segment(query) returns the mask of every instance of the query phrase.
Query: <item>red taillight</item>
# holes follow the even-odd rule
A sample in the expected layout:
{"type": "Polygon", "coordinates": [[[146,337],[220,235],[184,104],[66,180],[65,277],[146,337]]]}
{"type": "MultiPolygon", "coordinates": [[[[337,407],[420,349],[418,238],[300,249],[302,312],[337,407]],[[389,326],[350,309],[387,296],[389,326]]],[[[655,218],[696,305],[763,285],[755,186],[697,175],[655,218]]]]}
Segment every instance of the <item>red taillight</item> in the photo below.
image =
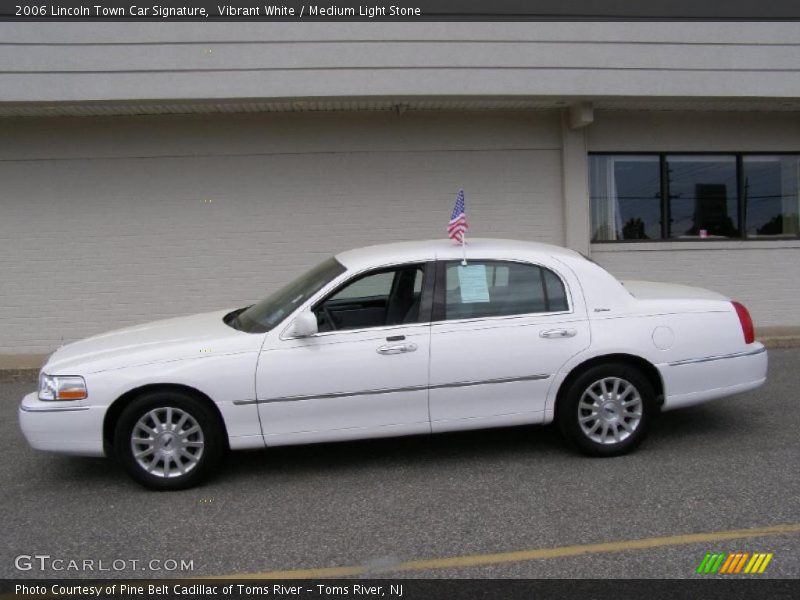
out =
{"type": "Polygon", "coordinates": [[[738,316],[742,329],[746,345],[755,342],[755,333],[752,319],[746,307],[738,302],[733,301],[732,304],[738,316]]]}

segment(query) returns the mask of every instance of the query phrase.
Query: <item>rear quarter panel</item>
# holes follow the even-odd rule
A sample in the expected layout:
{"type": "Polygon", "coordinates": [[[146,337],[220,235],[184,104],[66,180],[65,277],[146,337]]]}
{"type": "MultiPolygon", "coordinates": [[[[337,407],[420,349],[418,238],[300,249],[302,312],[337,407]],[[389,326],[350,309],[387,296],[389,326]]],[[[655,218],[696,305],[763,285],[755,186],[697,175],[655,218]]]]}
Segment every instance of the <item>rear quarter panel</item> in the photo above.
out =
{"type": "Polygon", "coordinates": [[[689,359],[739,352],[747,348],[737,316],[730,302],[711,300],[637,300],[633,299],[626,314],[604,317],[595,316],[591,321],[592,335],[592,346],[602,350],[627,348],[655,365],[689,359]]]}
{"type": "Polygon", "coordinates": [[[640,310],[656,309],[650,314],[635,314],[617,319],[599,319],[592,322],[593,346],[594,350],[610,350],[624,352],[624,346],[629,345],[631,353],[646,359],[656,367],[660,375],[664,391],[663,409],[667,410],[695,404],[749,390],[761,385],[766,377],[767,357],[760,343],[746,344],[738,318],[729,302],[718,302],[719,306],[703,306],[704,301],[680,301],[684,306],[671,307],[677,312],[666,312],[672,302],[662,301],[659,311],[655,302],[641,301],[640,310]]]}
{"type": "Polygon", "coordinates": [[[654,365],[660,374],[665,394],[665,408],[674,408],[756,387],[766,371],[766,353],[757,358],[717,360],[682,366],[671,366],[676,362],[757,351],[763,347],[757,343],[746,345],[738,317],[728,300],[708,298],[683,299],[675,298],[653,299],[638,299],[629,294],[619,282],[601,268],[587,261],[576,261],[568,265],[575,273],[583,290],[590,324],[591,342],[588,348],[565,363],[555,378],[548,393],[546,421],[552,420],[558,391],[569,373],[586,361],[610,354],[627,354],[642,358],[654,365]]]}

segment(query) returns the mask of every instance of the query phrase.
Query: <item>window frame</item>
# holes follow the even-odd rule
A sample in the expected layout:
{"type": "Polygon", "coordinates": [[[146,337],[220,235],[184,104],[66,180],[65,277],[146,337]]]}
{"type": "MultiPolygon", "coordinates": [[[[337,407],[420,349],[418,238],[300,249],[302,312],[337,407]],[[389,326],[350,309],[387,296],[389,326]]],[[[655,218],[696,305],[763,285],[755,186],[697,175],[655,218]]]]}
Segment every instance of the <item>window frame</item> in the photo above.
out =
{"type": "Polygon", "coordinates": [[[402,262],[364,269],[353,273],[348,277],[337,284],[328,291],[322,291],[320,296],[311,300],[306,309],[314,313],[316,308],[356,281],[369,276],[410,267],[422,267],[423,275],[418,321],[414,323],[387,325],[381,325],[348,329],[340,329],[328,331],[320,331],[307,337],[323,337],[333,335],[385,330],[392,330],[400,328],[423,326],[429,326],[431,322],[435,277],[435,261],[431,260],[414,261],[402,262]]]}
{"type": "MultiPolygon", "coordinates": [[[[794,236],[790,235],[771,237],[748,237],[746,228],[745,201],[743,196],[744,184],[744,158],[748,156],[796,156],[800,163],[800,151],[726,151],[722,150],[710,151],[684,151],[680,150],[660,151],[592,151],[587,153],[588,157],[595,156],[655,156],[659,158],[660,174],[661,238],[655,239],[593,240],[591,230],[589,243],[599,245],[684,243],[697,244],[714,244],[735,242],[762,243],[790,242],[800,240],[800,229],[794,236]],[[714,238],[689,238],[667,237],[671,208],[669,196],[669,186],[667,168],[667,157],[675,155],[684,156],[729,156],[735,159],[736,176],[737,210],[738,214],[736,223],[740,233],[738,237],[714,238]]],[[[590,196],[589,200],[590,215],[592,210],[590,196]]],[[[591,195],[591,180],[588,187],[591,195]]]]}
{"type": "MultiPolygon", "coordinates": [[[[436,261],[431,320],[431,324],[449,324],[504,320],[537,317],[562,316],[574,313],[574,305],[572,297],[572,291],[566,278],[557,270],[541,263],[518,259],[469,257],[466,263],[495,263],[501,265],[505,263],[518,264],[534,267],[549,271],[554,274],[563,287],[567,304],[567,310],[561,311],[534,312],[509,315],[500,315],[454,319],[446,319],[446,305],[447,265],[451,263],[459,263],[459,259],[444,259],[436,261]]],[[[544,275],[541,279],[544,283],[544,275]]]]}

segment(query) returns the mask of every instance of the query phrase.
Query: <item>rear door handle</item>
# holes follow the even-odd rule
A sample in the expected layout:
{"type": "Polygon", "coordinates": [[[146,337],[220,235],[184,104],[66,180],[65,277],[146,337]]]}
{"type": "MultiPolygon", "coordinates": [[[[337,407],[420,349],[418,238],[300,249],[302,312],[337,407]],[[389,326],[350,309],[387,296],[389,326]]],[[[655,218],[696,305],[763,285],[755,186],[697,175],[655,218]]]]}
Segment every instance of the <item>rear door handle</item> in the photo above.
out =
{"type": "Polygon", "coordinates": [[[578,332],[574,329],[553,329],[540,332],[540,337],[549,339],[556,338],[567,338],[574,337],[578,332]]]}
{"type": "Polygon", "coordinates": [[[409,343],[407,344],[387,344],[378,348],[377,351],[379,354],[386,355],[390,355],[411,352],[416,351],[417,345],[413,343],[409,343]]]}

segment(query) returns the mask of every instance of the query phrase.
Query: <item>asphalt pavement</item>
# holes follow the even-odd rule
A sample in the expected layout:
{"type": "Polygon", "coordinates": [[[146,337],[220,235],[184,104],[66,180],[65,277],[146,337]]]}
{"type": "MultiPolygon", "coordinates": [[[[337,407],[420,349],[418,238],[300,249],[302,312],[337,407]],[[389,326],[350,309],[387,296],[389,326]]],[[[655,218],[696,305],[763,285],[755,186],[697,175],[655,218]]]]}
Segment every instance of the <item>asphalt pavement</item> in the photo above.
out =
{"type": "Polygon", "coordinates": [[[800,577],[800,531],[720,540],[711,533],[800,523],[800,349],[771,349],[769,382],[759,390],[697,407],[661,414],[643,445],[632,455],[611,459],[587,459],[566,447],[553,427],[527,427],[371,441],[282,448],[231,454],[219,475],[201,487],[183,492],[153,493],[138,487],[110,460],[59,456],[30,450],[19,431],[16,412],[20,398],[36,387],[34,378],[0,384],[0,433],[5,441],[0,466],[2,530],[0,577],[185,577],[264,573],[282,575],[286,570],[369,567],[369,573],[386,577],[576,577],[691,578],[706,552],[769,552],[775,555],[762,577],[800,577]],[[586,553],[575,555],[557,549],[586,545],[586,553]],[[168,571],[175,563],[191,561],[191,569],[168,571]],[[630,541],[658,537],[650,548],[630,541]],[[515,556],[507,552],[547,550],[515,556]],[[454,558],[443,566],[430,560],[454,558]],[[617,543],[600,550],[591,545],[617,543]]]}

